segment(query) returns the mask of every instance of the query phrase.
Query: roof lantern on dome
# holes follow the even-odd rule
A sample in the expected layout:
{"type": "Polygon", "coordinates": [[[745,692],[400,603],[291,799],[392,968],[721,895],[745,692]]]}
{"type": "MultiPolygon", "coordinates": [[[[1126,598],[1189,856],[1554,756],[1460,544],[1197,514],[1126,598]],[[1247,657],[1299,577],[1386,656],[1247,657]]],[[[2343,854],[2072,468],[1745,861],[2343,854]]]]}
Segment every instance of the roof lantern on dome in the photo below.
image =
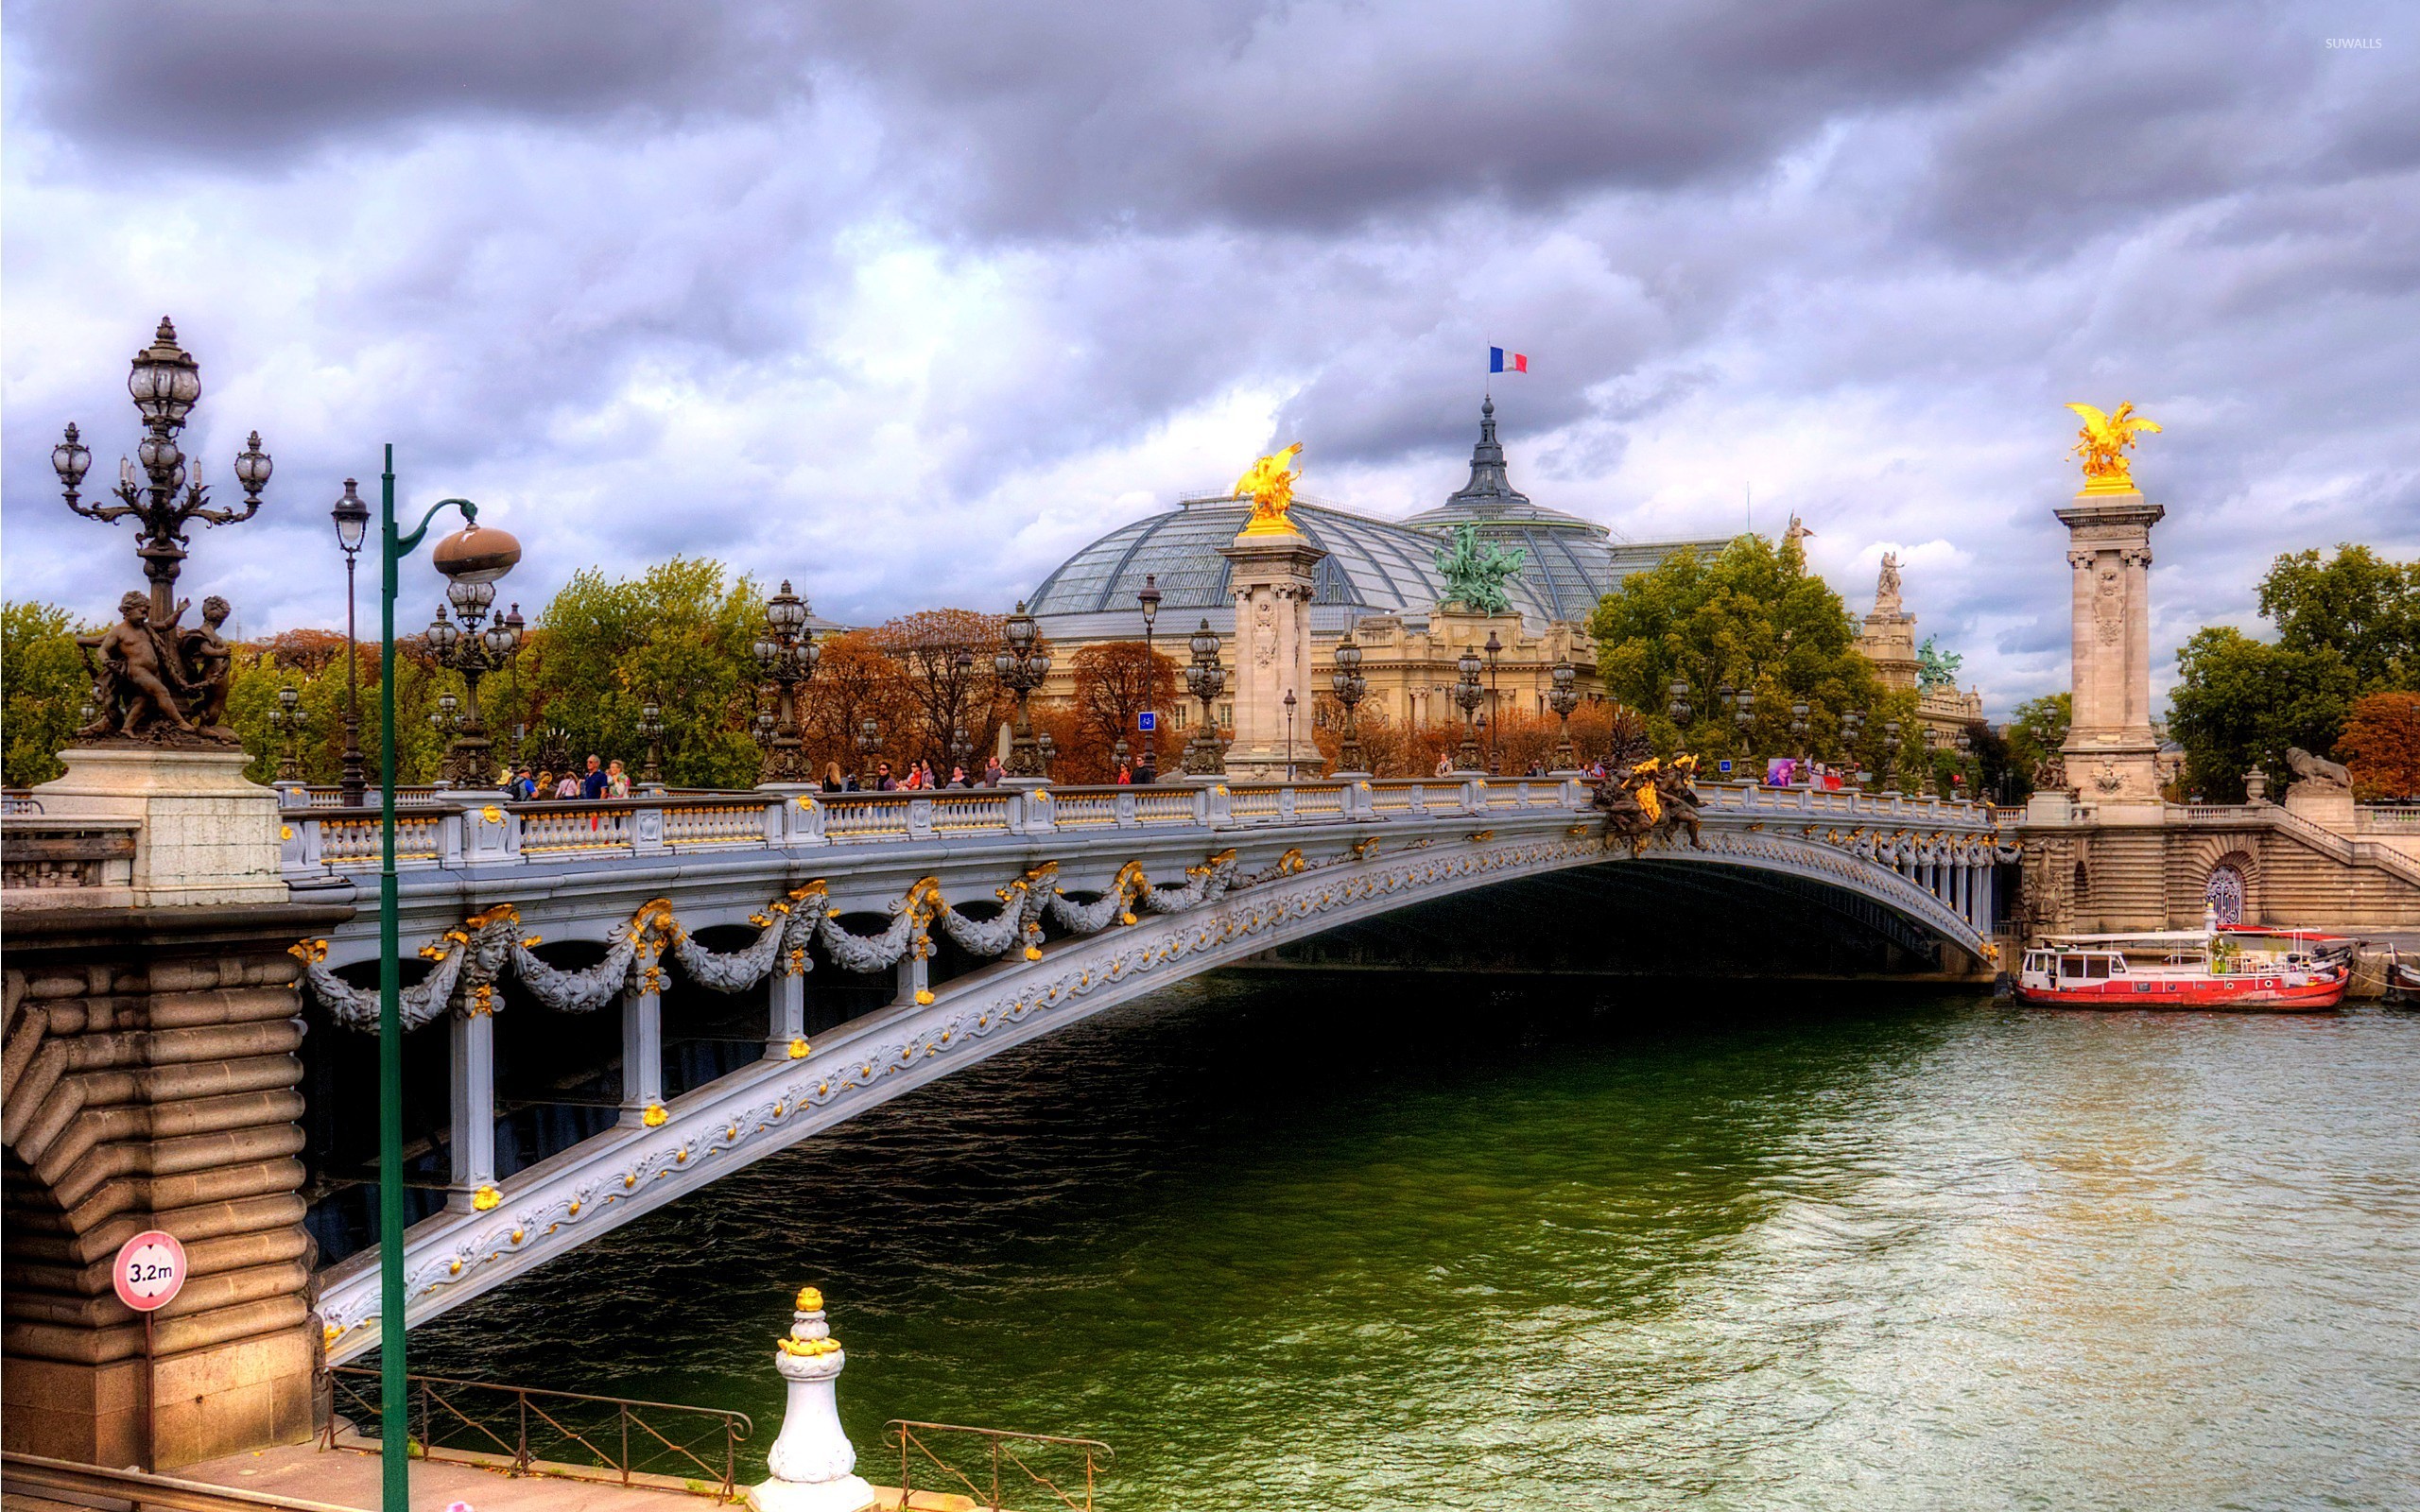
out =
{"type": "Polygon", "coordinates": [[[1465,523],[1484,526],[1498,522],[1547,529],[1584,530],[1601,539],[1610,537],[1607,528],[1584,518],[1535,505],[1528,496],[1511,486],[1503,447],[1498,439],[1492,397],[1482,402],[1479,438],[1472,453],[1469,481],[1439,507],[1409,517],[1403,524],[1417,528],[1444,530],[1465,523]]]}

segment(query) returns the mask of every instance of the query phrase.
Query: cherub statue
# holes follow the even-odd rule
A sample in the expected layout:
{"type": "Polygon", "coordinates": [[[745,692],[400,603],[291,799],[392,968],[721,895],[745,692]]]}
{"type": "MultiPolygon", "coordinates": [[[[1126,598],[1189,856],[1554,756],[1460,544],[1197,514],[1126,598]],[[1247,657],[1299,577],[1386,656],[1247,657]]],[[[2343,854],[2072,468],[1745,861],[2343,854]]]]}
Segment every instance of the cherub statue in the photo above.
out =
{"type": "Polygon", "coordinates": [[[1683,752],[1651,776],[1660,812],[1655,824],[1655,833],[1668,838],[1679,830],[1686,830],[1693,849],[1701,847],[1700,800],[1692,782],[1697,764],[1695,756],[1683,752]]]}
{"type": "Polygon", "coordinates": [[[2066,405],[2083,421],[2077,443],[2070,454],[2081,460],[2088,490],[2100,492],[2131,491],[2134,487],[2126,452],[2135,446],[2138,433],[2161,433],[2159,424],[2136,414],[2130,401],[2106,414],[2089,404],[2071,403],[2066,405]]]}
{"type": "Polygon", "coordinates": [[[161,724],[183,733],[195,729],[178,709],[180,679],[171,642],[149,623],[150,600],[143,592],[128,592],[120,601],[121,621],[97,637],[78,637],[78,644],[87,652],[88,666],[97,652],[94,701],[99,716],[77,734],[88,736],[114,733],[132,738],[161,724]]]}
{"type": "Polygon", "coordinates": [[[179,637],[182,662],[194,695],[193,721],[205,733],[223,740],[237,738],[222,724],[232,680],[233,651],[218,632],[233,610],[225,598],[213,594],[202,602],[202,625],[185,631],[179,637]]]}

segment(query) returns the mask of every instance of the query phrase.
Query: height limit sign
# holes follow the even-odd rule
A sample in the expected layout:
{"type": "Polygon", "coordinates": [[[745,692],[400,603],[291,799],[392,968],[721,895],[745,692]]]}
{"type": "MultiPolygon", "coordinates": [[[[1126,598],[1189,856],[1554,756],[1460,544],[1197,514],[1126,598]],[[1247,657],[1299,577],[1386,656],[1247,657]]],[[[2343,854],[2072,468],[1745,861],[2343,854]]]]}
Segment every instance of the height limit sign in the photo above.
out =
{"type": "Polygon", "coordinates": [[[120,1247],[115,1260],[113,1280],[117,1296],[129,1308],[147,1314],[164,1306],[175,1297],[185,1280],[187,1266],[185,1249],[172,1234],[153,1229],[136,1235],[120,1247]]]}

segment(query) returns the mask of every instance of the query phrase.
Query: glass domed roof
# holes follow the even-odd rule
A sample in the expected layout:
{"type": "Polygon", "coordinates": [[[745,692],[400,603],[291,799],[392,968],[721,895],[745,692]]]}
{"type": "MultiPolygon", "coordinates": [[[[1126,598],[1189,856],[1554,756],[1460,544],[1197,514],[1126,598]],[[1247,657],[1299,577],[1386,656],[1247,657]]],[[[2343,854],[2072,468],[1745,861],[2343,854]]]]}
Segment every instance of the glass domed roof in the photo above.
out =
{"type": "MultiPolygon", "coordinates": [[[[1288,514],[1306,539],[1328,554],[1319,564],[1311,616],[1315,632],[1337,634],[1362,617],[1390,612],[1423,618],[1444,597],[1444,583],[1433,561],[1457,525],[1469,524],[1490,543],[1526,551],[1525,565],[1505,586],[1515,609],[1534,630],[1552,621],[1582,621],[1624,574],[1651,566],[1673,549],[1719,550],[1725,541],[1616,542],[1604,525],[1533,504],[1509,485],[1491,403],[1485,406],[1469,484],[1441,506],[1397,524],[1296,498],[1288,514]]],[[[1249,501],[1230,497],[1185,500],[1175,508],[1122,525],[1079,551],[1044,580],[1027,603],[1048,638],[1079,641],[1140,637],[1143,627],[1136,595],[1150,576],[1163,595],[1159,631],[1181,637],[1204,618],[1223,633],[1233,626],[1228,560],[1221,554],[1250,519],[1249,501]]]]}

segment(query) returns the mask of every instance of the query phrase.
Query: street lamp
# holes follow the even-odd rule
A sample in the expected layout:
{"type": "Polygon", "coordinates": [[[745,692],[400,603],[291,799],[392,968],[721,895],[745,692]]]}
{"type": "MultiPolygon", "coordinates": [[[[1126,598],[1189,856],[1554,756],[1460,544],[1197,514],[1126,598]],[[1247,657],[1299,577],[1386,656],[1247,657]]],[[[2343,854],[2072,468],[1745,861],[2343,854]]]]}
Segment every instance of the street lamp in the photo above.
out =
{"type": "Polygon", "coordinates": [[[299,745],[306,722],[299,707],[300,693],[289,683],[280,687],[276,696],[278,707],[268,712],[268,722],[273,731],[283,731],[284,750],[279,762],[277,780],[280,784],[301,782],[299,745]]]}
{"type": "MultiPolygon", "coordinates": [[[[1136,593],[1144,621],[1146,655],[1144,683],[1144,696],[1148,705],[1155,681],[1155,662],[1152,649],[1156,616],[1164,595],[1156,585],[1156,575],[1147,573],[1145,586],[1136,593]]],[[[1152,765],[1156,766],[1156,729],[1146,731],[1146,750],[1152,765]]]]}
{"type": "Polygon", "coordinates": [[[1364,755],[1357,734],[1357,706],[1367,695],[1367,680],[1358,671],[1364,654],[1348,630],[1334,651],[1335,671],[1332,675],[1331,685],[1344,713],[1344,725],[1340,749],[1340,769],[1345,772],[1364,771],[1364,755]]]}
{"type": "Polygon", "coordinates": [[[1294,756],[1295,721],[1297,699],[1294,690],[1289,688],[1286,692],[1282,700],[1287,722],[1287,782],[1291,784],[1296,779],[1294,756]]]}
{"type": "Polygon", "coordinates": [[[187,481],[187,460],[176,440],[202,392],[198,361],[179,346],[172,321],[162,318],[152,346],[135,354],[130,369],[128,390],[147,426],[136,454],[149,486],[138,484],[133,464],[122,458],[115,494],[119,504],[89,507],[80,502],[79,490],[92,459],[73,422],[51,455],[71,511],[105,523],[131,516],[137,521],[138,553],[150,583],[150,625],[157,633],[174,638],[175,585],[185,553],[186,529],[194,519],[214,525],[249,521],[257,511],[273,466],[255,430],[234,460],[234,472],[247,498],[241,510],[210,507],[207,486],[187,481]]]}
{"type": "Polygon", "coordinates": [[[1669,718],[1678,726],[1685,726],[1689,721],[1693,711],[1689,696],[1689,685],[1685,679],[1676,678],[1669,683],[1667,712],[1669,718]]]}
{"type": "Polygon", "coordinates": [[[1476,713],[1485,697],[1478,679],[1483,663],[1476,651],[1466,648],[1457,662],[1459,677],[1452,693],[1453,699],[1465,714],[1465,734],[1459,747],[1457,769],[1464,771],[1479,770],[1479,756],[1476,734],[1476,713]]]}
{"type": "Polygon", "coordinates": [[[1199,729],[1185,749],[1183,763],[1185,773],[1194,777],[1223,774],[1223,748],[1217,735],[1215,701],[1223,692],[1227,673],[1218,663],[1221,639],[1209,627],[1205,617],[1188,642],[1192,660],[1186,670],[1187,688],[1201,705],[1201,717],[1199,729]]]}
{"type": "Polygon", "coordinates": [[[1789,729],[1793,741],[1793,748],[1801,752],[1806,750],[1806,740],[1809,728],[1808,718],[1809,705],[1803,700],[1791,702],[1790,709],[1791,715],[1789,729]]]}
{"type": "Polygon", "coordinates": [[[1862,711],[1853,709],[1842,713],[1841,721],[1841,732],[1844,751],[1861,782],[1865,781],[1864,765],[1856,748],[1860,743],[1865,715],[1862,711]]]}
{"type": "MultiPolygon", "coordinates": [[[[1561,728],[1557,750],[1558,770],[1568,772],[1577,770],[1576,751],[1570,735],[1568,720],[1581,699],[1576,685],[1577,668],[1567,659],[1558,662],[1550,671],[1552,686],[1548,696],[1549,706],[1559,718],[1561,728]]],[[[1673,686],[1677,691],[1675,700],[1680,709],[1675,722],[1685,721],[1687,714],[1686,683],[1676,680],[1673,686]]]]}
{"type": "Polygon", "coordinates": [[[1488,745],[1488,769],[1492,775],[1498,770],[1499,763],[1497,749],[1498,729],[1500,725],[1500,709],[1497,692],[1497,658],[1504,648],[1491,624],[1490,635],[1483,648],[1487,659],[1488,696],[1487,702],[1490,735],[1488,745]]]}
{"type": "Polygon", "coordinates": [[[1893,718],[1884,721],[1884,743],[1880,765],[1880,779],[1888,789],[1896,757],[1902,725],[1898,719],[1893,718]]]}
{"type": "Polygon", "coordinates": [[[366,784],[358,738],[358,662],[355,622],[355,559],[366,537],[370,512],[366,503],[358,498],[355,479],[347,478],[343,493],[331,511],[345,562],[347,575],[347,697],[344,723],[344,742],[339,779],[340,803],[347,808],[359,807],[363,799],[366,784]]]}
{"type": "Polygon", "coordinates": [[[661,767],[662,739],[665,732],[660,705],[652,699],[643,705],[637,730],[647,742],[647,757],[640,775],[641,788],[650,792],[661,792],[663,785],[661,767]]]}
{"type": "MultiPolygon", "coordinates": [[[[478,688],[481,678],[507,665],[517,651],[525,635],[525,624],[515,604],[483,631],[479,627],[494,597],[493,583],[458,579],[448,582],[445,596],[459,616],[459,627],[448,621],[445,604],[441,604],[425,634],[433,661],[462,675],[468,696],[462,717],[447,721],[455,734],[449,745],[442,768],[443,779],[456,788],[482,788],[493,782],[493,747],[481,719],[478,688]]],[[[449,694],[440,700],[451,716],[452,697],[449,694]]]]}
{"type": "MultiPolygon", "coordinates": [[[[400,561],[420,544],[436,514],[450,507],[460,510],[464,529],[439,539],[432,549],[432,565],[451,582],[491,585],[510,572],[520,557],[520,543],[507,532],[476,524],[477,506],[458,497],[440,500],[406,536],[398,532],[396,514],[391,443],[385,448],[381,507],[380,854],[379,1206],[381,1400],[398,1404],[407,1400],[403,1137],[403,1029],[400,1011],[399,915],[396,861],[395,611],[400,561]]],[[[408,1512],[408,1437],[399,1420],[381,1435],[382,1505],[389,1512],[408,1512]]]]}
{"type": "Polygon", "coordinates": [[[860,759],[860,786],[862,790],[878,790],[878,782],[875,770],[876,760],[885,743],[877,720],[870,714],[861,720],[854,743],[860,759]]]}
{"type": "Polygon", "coordinates": [[[805,627],[811,611],[805,601],[795,594],[787,578],[783,581],[779,592],[767,601],[764,628],[752,647],[763,680],[763,690],[773,700],[775,717],[765,737],[768,754],[763,780],[769,783],[797,784],[813,780],[804,755],[800,709],[801,687],[814,676],[821,653],[805,627]]]}
{"type": "Polygon", "coordinates": [[[1046,679],[1052,661],[1046,651],[1039,650],[1037,626],[1021,600],[1004,627],[1005,648],[994,655],[994,665],[1000,681],[1014,693],[1016,700],[1009,769],[1011,777],[1047,780],[1047,750],[1037,743],[1029,718],[1029,694],[1046,679]]]}

